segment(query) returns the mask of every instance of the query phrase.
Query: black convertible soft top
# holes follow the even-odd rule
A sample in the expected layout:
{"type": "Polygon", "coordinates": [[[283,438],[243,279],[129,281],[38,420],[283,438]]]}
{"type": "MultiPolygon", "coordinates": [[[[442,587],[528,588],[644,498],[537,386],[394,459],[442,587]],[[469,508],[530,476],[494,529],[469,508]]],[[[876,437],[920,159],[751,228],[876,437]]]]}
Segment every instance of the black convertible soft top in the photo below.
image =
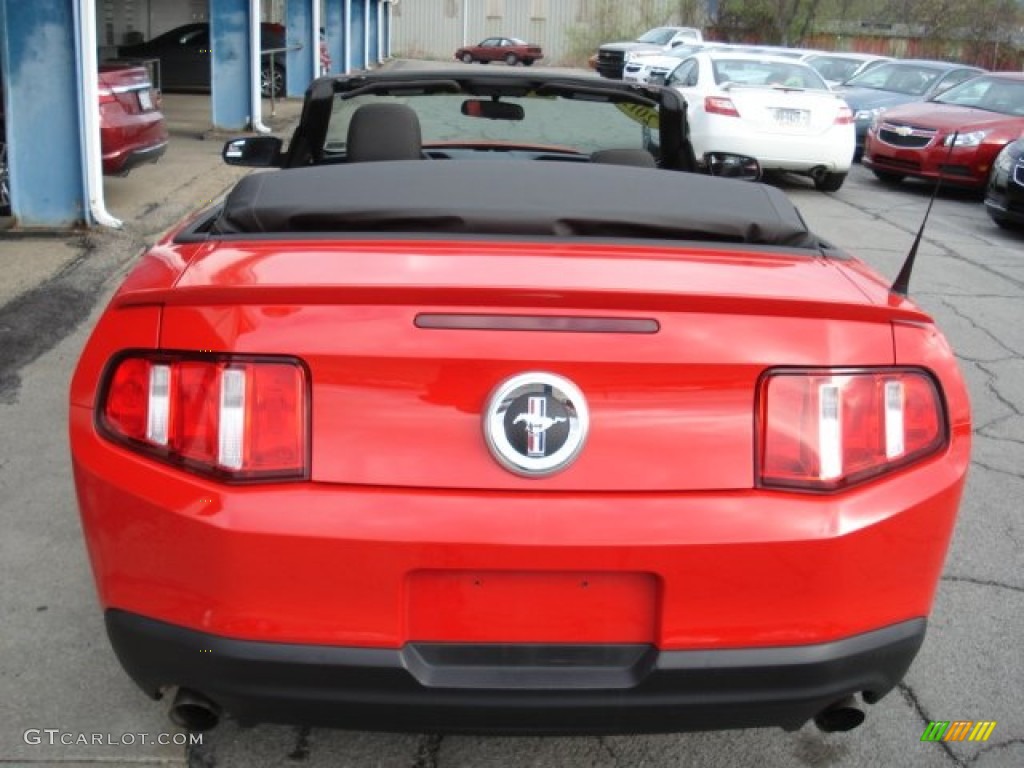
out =
{"type": "Polygon", "coordinates": [[[231,192],[211,231],[230,235],[320,233],[398,233],[635,238],[729,242],[820,250],[824,244],[808,230],[798,210],[780,190],[766,185],[681,172],[592,163],[529,160],[457,159],[378,162],[317,166],[255,174],[242,179],[231,192]]]}

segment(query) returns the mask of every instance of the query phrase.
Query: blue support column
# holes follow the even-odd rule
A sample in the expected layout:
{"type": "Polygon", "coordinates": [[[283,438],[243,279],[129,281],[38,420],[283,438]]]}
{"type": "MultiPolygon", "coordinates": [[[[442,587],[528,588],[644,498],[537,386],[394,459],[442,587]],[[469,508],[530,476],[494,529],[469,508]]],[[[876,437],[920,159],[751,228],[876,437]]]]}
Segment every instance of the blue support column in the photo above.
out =
{"type": "MultiPolygon", "coordinates": [[[[312,79],[320,74],[314,70],[311,53],[309,48],[313,33],[312,7],[309,0],[288,0],[286,12],[287,43],[288,51],[286,58],[286,83],[285,88],[287,96],[302,96],[312,79]],[[301,46],[297,51],[291,49],[301,46]]],[[[311,0],[316,3],[320,0],[311,0]]]]}
{"type": "Polygon", "coordinates": [[[251,126],[253,111],[250,83],[250,58],[249,21],[250,3],[246,0],[210,0],[209,9],[211,28],[212,58],[211,62],[212,120],[215,129],[232,131],[243,130],[251,126]]]}
{"type": "Polygon", "coordinates": [[[369,0],[367,21],[368,35],[368,48],[367,57],[369,66],[374,66],[381,61],[380,52],[380,44],[379,35],[380,31],[379,16],[381,8],[379,0],[369,0]]]}
{"type": "Polygon", "coordinates": [[[327,35],[328,48],[331,59],[331,73],[343,73],[347,71],[346,61],[344,0],[326,0],[324,24],[327,35]]]}
{"type": "Polygon", "coordinates": [[[0,0],[0,49],[3,55],[2,67],[6,83],[4,95],[9,181],[12,197],[12,212],[22,227],[67,227],[86,220],[86,210],[82,133],[78,94],[81,86],[73,52],[77,48],[72,0],[0,0]]]}
{"type": "Polygon", "coordinates": [[[380,0],[370,0],[370,18],[369,22],[370,32],[370,49],[367,55],[370,61],[370,66],[374,67],[381,62],[381,5],[380,0]]]}
{"type": "Polygon", "coordinates": [[[380,5],[382,38],[381,43],[381,61],[386,60],[391,58],[391,24],[392,4],[389,2],[380,5]]]}
{"type": "Polygon", "coordinates": [[[349,60],[350,68],[357,70],[366,68],[365,24],[367,19],[366,8],[366,0],[351,0],[351,7],[350,36],[351,50],[349,60]]]}

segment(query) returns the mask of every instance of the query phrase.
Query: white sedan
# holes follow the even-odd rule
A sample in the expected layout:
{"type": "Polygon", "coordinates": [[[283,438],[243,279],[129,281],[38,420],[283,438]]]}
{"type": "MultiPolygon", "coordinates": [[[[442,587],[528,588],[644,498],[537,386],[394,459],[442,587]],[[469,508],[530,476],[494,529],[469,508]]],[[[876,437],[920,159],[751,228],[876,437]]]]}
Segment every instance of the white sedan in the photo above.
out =
{"type": "Polygon", "coordinates": [[[819,191],[836,191],[841,187],[851,166],[855,147],[855,130],[852,112],[840,96],[831,90],[819,74],[807,64],[777,56],[710,51],[695,53],[681,63],[666,79],[666,84],[680,91],[686,100],[691,141],[699,163],[713,165],[719,155],[742,155],[756,158],[764,171],[785,171],[809,175],[819,191]]]}

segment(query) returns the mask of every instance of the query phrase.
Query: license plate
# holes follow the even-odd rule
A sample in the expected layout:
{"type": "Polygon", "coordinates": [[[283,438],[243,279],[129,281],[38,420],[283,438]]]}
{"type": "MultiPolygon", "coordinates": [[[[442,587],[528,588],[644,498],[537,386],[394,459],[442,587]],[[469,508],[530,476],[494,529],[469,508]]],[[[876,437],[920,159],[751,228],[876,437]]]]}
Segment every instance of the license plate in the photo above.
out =
{"type": "Polygon", "coordinates": [[[775,122],[779,125],[784,126],[801,127],[809,124],[809,111],[797,109],[777,108],[774,111],[775,122]]]}
{"type": "Polygon", "coordinates": [[[151,95],[148,89],[137,91],[140,107],[144,111],[148,111],[153,109],[153,103],[151,95]]]}

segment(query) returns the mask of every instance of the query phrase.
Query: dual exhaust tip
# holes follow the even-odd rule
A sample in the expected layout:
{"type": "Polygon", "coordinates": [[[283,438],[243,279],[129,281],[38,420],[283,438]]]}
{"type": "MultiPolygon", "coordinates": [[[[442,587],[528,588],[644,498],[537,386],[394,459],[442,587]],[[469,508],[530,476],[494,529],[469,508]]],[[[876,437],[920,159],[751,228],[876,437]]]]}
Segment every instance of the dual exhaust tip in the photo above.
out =
{"type": "MultiPolygon", "coordinates": [[[[201,732],[210,730],[217,726],[221,717],[221,709],[217,704],[202,694],[188,689],[178,689],[170,709],[170,718],[177,725],[191,732],[201,732]]],[[[851,695],[830,705],[814,717],[814,723],[822,732],[829,733],[850,731],[862,724],[865,718],[864,710],[851,695]]]]}

